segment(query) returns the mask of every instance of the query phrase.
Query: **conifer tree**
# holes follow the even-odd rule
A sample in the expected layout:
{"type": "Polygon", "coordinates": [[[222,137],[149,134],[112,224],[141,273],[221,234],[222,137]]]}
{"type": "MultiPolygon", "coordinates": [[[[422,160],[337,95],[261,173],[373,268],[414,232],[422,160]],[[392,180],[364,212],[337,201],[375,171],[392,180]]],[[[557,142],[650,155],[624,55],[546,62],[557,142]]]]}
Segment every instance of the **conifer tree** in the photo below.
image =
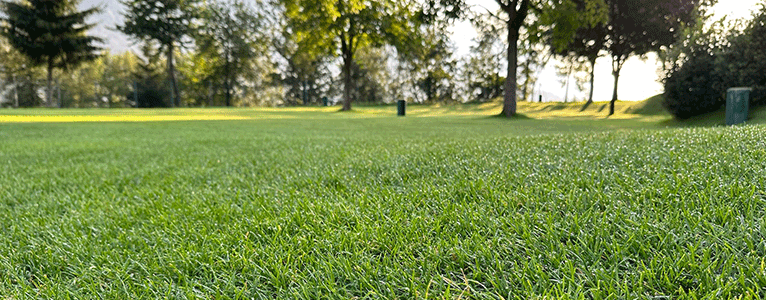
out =
{"type": "Polygon", "coordinates": [[[98,7],[80,11],[76,10],[78,0],[26,0],[24,1],[0,1],[5,16],[2,20],[2,33],[14,48],[29,58],[34,65],[47,67],[47,81],[46,102],[49,106],[53,104],[53,69],[68,69],[76,66],[85,61],[89,61],[98,57],[100,48],[94,44],[101,42],[100,38],[86,35],[87,31],[95,26],[84,21],[87,17],[99,11],[98,7]]]}
{"type": "Polygon", "coordinates": [[[180,106],[180,96],[176,76],[174,54],[178,45],[185,37],[189,37],[193,33],[195,21],[199,19],[199,0],[124,0],[120,2],[127,7],[124,14],[125,22],[117,28],[127,35],[143,42],[151,41],[159,44],[166,54],[168,75],[171,82],[173,94],[172,106],[180,106]]]}

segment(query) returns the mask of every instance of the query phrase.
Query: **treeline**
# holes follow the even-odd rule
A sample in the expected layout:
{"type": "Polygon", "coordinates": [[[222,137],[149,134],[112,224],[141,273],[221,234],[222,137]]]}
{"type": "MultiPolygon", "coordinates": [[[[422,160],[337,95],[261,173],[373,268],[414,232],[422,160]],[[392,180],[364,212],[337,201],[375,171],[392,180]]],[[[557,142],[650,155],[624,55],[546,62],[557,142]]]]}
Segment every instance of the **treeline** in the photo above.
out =
{"type": "Polygon", "coordinates": [[[588,103],[592,102],[595,61],[602,56],[611,58],[614,77],[613,103],[618,99],[617,88],[622,67],[627,58],[658,51],[661,57],[670,57],[669,51],[677,51],[689,32],[704,22],[705,10],[716,2],[712,0],[497,0],[499,12],[472,8],[462,0],[283,0],[259,1],[223,0],[122,0],[125,21],[116,28],[131,37],[140,50],[135,53],[112,54],[99,48],[105,41],[86,32],[95,25],[84,22],[99,9],[77,10],[78,0],[17,0],[2,2],[4,15],[2,26],[3,98],[14,106],[85,107],[129,107],[321,105],[326,101],[341,103],[346,111],[354,103],[389,103],[401,98],[418,103],[486,101],[503,96],[503,115],[514,116],[517,100],[531,99],[539,73],[554,56],[562,75],[576,77],[579,88],[591,90],[588,103]],[[459,20],[470,20],[480,33],[473,41],[468,57],[456,57],[449,27],[459,20]]]}

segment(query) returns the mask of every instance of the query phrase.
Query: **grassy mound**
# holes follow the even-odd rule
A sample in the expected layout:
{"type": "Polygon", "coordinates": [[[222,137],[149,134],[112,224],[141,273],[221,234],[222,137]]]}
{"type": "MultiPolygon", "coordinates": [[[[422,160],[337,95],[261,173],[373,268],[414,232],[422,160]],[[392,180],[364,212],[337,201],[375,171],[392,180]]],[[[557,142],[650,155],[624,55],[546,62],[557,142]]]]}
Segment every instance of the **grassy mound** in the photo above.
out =
{"type": "Polygon", "coordinates": [[[661,94],[659,94],[642,101],[634,104],[628,107],[624,111],[624,113],[640,115],[652,116],[663,115],[669,115],[663,106],[664,96],[661,94]]]}

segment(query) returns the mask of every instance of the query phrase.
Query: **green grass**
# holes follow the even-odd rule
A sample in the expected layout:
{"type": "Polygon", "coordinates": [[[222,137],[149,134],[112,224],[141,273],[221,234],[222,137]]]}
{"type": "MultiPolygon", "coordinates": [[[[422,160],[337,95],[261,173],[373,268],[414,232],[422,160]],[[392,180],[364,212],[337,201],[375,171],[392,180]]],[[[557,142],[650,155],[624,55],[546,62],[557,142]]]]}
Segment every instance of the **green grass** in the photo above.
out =
{"type": "Polygon", "coordinates": [[[672,299],[766,297],[766,129],[763,125],[725,127],[678,123],[661,116],[615,118],[546,116],[529,105],[526,119],[504,120],[490,116],[497,112],[490,105],[436,108],[412,106],[412,116],[394,118],[395,107],[362,107],[350,115],[326,109],[141,110],[2,110],[0,119],[9,114],[29,116],[122,114],[133,122],[0,123],[0,294],[9,299],[169,298],[260,299],[374,298],[496,299],[563,298],[582,299],[668,298],[672,299]],[[243,117],[238,120],[139,122],[147,115],[215,115],[243,117]]]}

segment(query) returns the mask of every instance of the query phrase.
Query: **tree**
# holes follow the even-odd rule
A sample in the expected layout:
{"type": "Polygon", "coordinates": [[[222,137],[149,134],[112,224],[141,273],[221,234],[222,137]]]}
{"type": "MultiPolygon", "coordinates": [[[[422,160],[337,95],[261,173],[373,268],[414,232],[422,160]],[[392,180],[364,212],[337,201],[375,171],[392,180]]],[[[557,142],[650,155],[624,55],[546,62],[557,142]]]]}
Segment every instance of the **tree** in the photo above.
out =
{"type": "Polygon", "coordinates": [[[14,48],[28,57],[35,66],[45,65],[47,72],[46,104],[53,105],[53,75],[54,69],[62,69],[66,70],[83,62],[92,60],[96,58],[100,49],[94,44],[102,41],[100,38],[86,35],[86,31],[95,26],[84,22],[86,18],[99,11],[96,7],[81,11],[75,10],[79,1],[53,0],[28,0],[26,1],[2,1],[2,10],[6,16],[3,20],[2,33],[14,48]]]}
{"type": "MultiPolygon", "coordinates": [[[[5,93],[5,99],[11,99],[13,107],[17,108],[21,106],[36,106],[42,103],[35,93],[23,93],[36,83],[38,78],[44,78],[39,69],[30,67],[32,64],[27,57],[12,47],[6,38],[0,36],[0,61],[2,61],[0,72],[2,72],[2,89],[5,93]],[[24,97],[25,95],[33,97],[30,99],[24,97]]],[[[32,90],[37,89],[33,86],[32,90]]]]}
{"type": "Polygon", "coordinates": [[[489,15],[480,14],[471,17],[472,24],[479,35],[473,39],[474,44],[470,48],[469,54],[461,69],[463,73],[462,76],[467,83],[469,102],[474,100],[482,102],[494,99],[503,95],[503,86],[505,82],[505,77],[500,75],[503,67],[503,59],[505,52],[505,43],[501,36],[503,30],[506,25],[499,18],[495,18],[489,15]]]}
{"type": "Polygon", "coordinates": [[[66,107],[107,107],[124,106],[128,100],[126,96],[133,88],[132,74],[137,66],[137,59],[134,54],[127,52],[117,55],[105,51],[101,56],[93,61],[84,63],[77,68],[60,77],[57,81],[61,94],[61,106],[66,107]]]}
{"type": "MultiPolygon", "coordinates": [[[[595,70],[596,61],[600,56],[601,52],[606,49],[607,27],[606,25],[607,21],[606,15],[602,20],[604,22],[586,22],[586,25],[576,29],[574,36],[566,46],[557,48],[556,54],[563,56],[570,62],[577,62],[581,59],[586,59],[589,65],[587,68],[589,72],[589,95],[586,103],[581,110],[585,110],[593,101],[595,70]]],[[[578,14],[574,14],[573,16],[588,16],[586,2],[579,0],[575,3],[578,14]]],[[[572,16],[564,16],[570,19],[572,16]]],[[[577,66],[581,68],[584,66],[577,66]]]]}
{"type": "Polygon", "coordinates": [[[234,91],[241,86],[242,76],[246,73],[255,72],[253,60],[266,51],[266,43],[260,42],[264,39],[255,34],[261,31],[260,17],[254,12],[250,10],[239,0],[232,3],[214,2],[210,4],[204,19],[204,25],[197,37],[200,52],[212,65],[214,81],[219,82],[223,85],[226,106],[232,106],[232,99],[234,91]]]}
{"type": "Polygon", "coordinates": [[[181,43],[182,39],[189,36],[193,33],[195,23],[199,16],[198,14],[202,9],[199,4],[201,0],[122,0],[121,3],[127,7],[124,13],[125,20],[123,24],[116,27],[122,32],[140,41],[153,41],[159,44],[160,50],[166,52],[167,72],[172,88],[172,97],[171,106],[180,106],[180,95],[176,75],[174,56],[176,49],[176,44],[181,43]]]}
{"type": "Polygon", "coordinates": [[[284,0],[285,12],[290,24],[298,38],[297,42],[313,56],[318,56],[322,53],[334,53],[339,49],[342,62],[342,72],[344,80],[343,105],[342,111],[350,110],[352,101],[352,70],[357,50],[361,47],[367,45],[380,46],[384,44],[395,44],[394,39],[406,37],[409,30],[408,22],[412,19],[408,10],[400,7],[396,1],[386,0],[377,1],[369,0],[284,0]]]}
{"type": "Polygon", "coordinates": [[[507,64],[507,70],[504,88],[503,110],[501,114],[507,117],[513,117],[516,113],[516,106],[517,68],[519,31],[528,15],[532,0],[496,0],[507,17],[506,23],[507,31],[507,48],[506,52],[507,64]]]}
{"type": "Polygon", "coordinates": [[[334,61],[330,51],[318,51],[314,44],[298,41],[303,39],[298,37],[296,33],[301,32],[300,23],[291,21],[286,15],[285,7],[281,5],[276,5],[267,10],[265,17],[267,24],[263,27],[267,30],[271,47],[276,56],[276,64],[278,71],[271,76],[274,82],[285,88],[282,98],[282,102],[288,105],[319,103],[321,97],[328,94],[333,86],[331,72],[328,66],[334,61]]]}
{"type": "Polygon", "coordinates": [[[558,47],[565,45],[574,37],[574,32],[581,26],[586,26],[598,23],[603,21],[605,8],[602,0],[581,0],[586,9],[584,13],[576,11],[577,5],[573,0],[556,0],[552,1],[532,0],[496,0],[506,17],[505,21],[507,32],[507,74],[504,87],[504,97],[502,115],[510,118],[516,114],[516,100],[518,57],[520,31],[530,13],[535,12],[537,16],[533,24],[526,25],[530,28],[549,27],[552,43],[558,47]]]}
{"type": "Polygon", "coordinates": [[[456,92],[453,74],[457,67],[457,62],[453,57],[453,51],[449,41],[449,20],[441,19],[435,20],[421,21],[415,33],[410,38],[410,42],[400,47],[398,52],[399,62],[411,75],[410,84],[420,93],[415,93],[415,98],[422,102],[432,103],[437,102],[445,102],[455,100],[456,92]]]}
{"type": "Polygon", "coordinates": [[[702,0],[607,0],[609,18],[606,26],[607,36],[607,49],[612,59],[612,70],[614,78],[614,86],[609,115],[614,114],[615,104],[618,98],[617,90],[619,81],[620,72],[626,60],[633,55],[643,55],[649,52],[657,51],[674,43],[683,26],[695,22],[695,8],[700,4],[702,0]]]}
{"type": "Polygon", "coordinates": [[[142,108],[167,107],[168,105],[165,101],[171,92],[163,82],[165,82],[167,74],[162,74],[161,50],[150,42],[145,42],[142,46],[142,51],[144,58],[138,62],[136,70],[133,74],[134,86],[132,92],[128,96],[133,100],[136,107],[142,108]]]}

